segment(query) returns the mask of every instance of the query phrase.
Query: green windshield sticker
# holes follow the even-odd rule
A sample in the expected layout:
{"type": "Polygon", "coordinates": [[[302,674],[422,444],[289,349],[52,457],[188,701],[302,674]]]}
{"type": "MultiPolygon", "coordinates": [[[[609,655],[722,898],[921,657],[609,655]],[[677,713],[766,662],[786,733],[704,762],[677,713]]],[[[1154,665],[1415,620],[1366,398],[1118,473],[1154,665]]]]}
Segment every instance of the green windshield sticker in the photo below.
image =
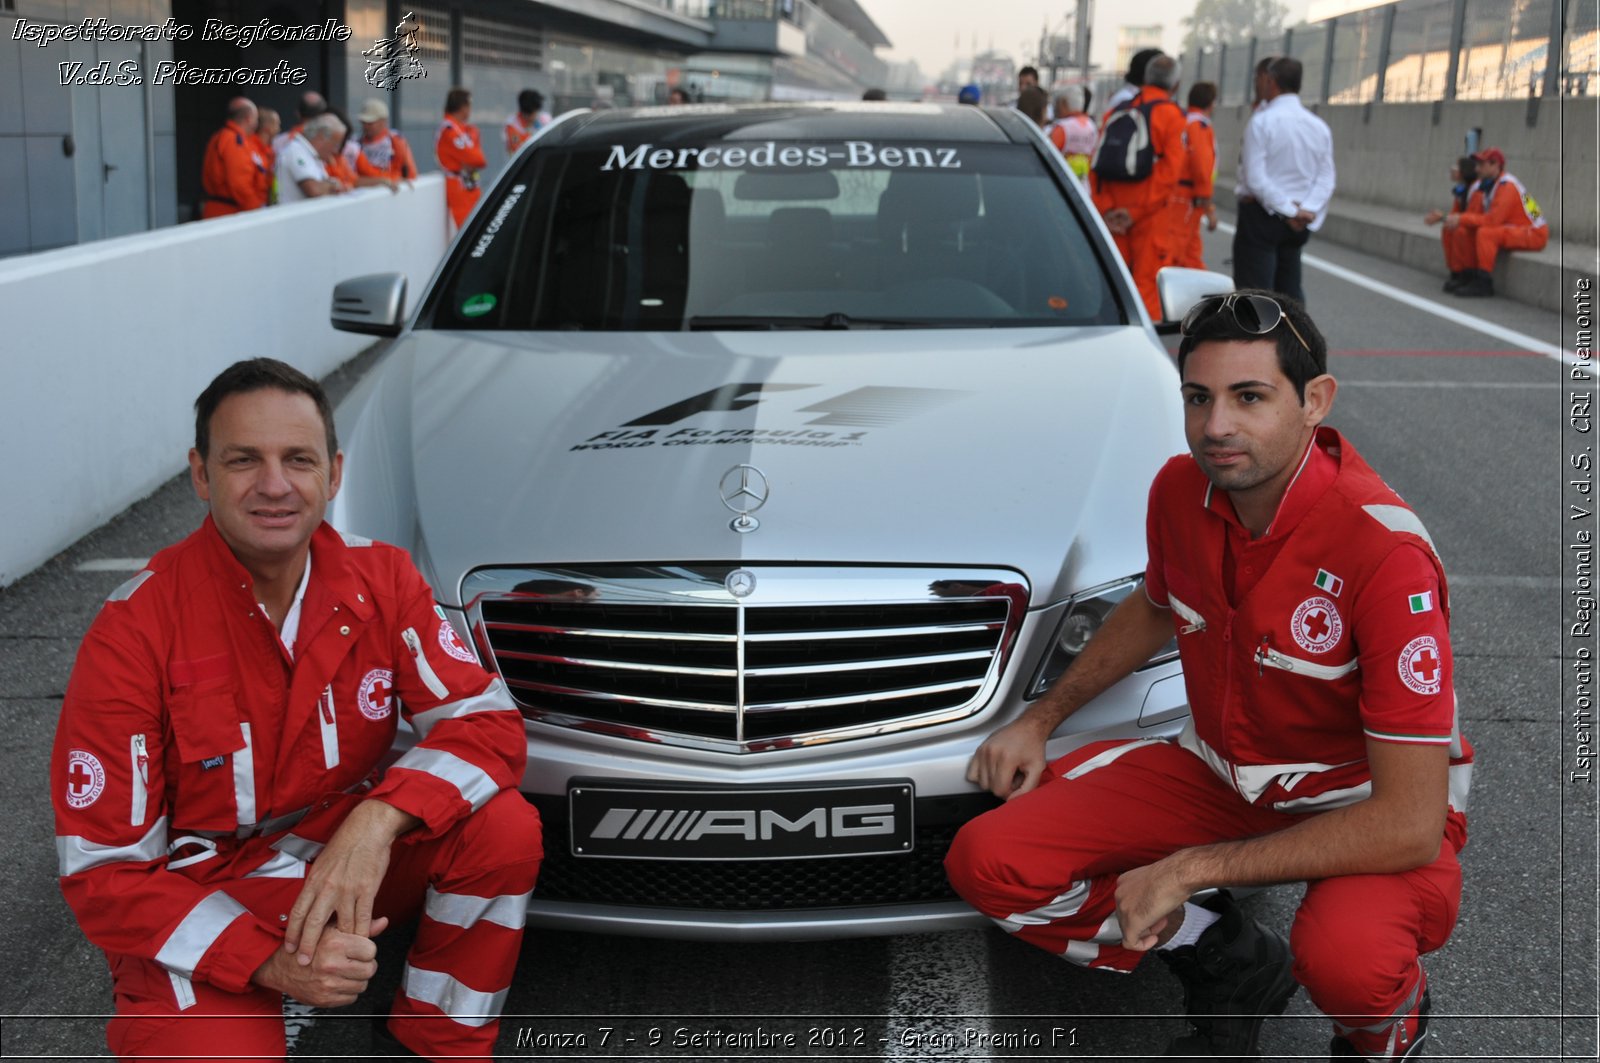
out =
{"type": "Polygon", "coordinates": [[[498,304],[495,295],[483,293],[468,298],[461,306],[460,313],[466,317],[477,317],[488,313],[498,304]]]}

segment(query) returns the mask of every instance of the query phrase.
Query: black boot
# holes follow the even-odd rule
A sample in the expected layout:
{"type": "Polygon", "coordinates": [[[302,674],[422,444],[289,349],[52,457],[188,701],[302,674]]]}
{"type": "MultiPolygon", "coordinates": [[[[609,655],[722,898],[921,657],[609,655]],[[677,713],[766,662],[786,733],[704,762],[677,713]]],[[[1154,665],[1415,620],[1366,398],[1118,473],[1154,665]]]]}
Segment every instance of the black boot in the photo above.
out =
{"type": "Polygon", "coordinates": [[[1479,269],[1466,271],[1466,277],[1461,284],[1454,289],[1454,294],[1463,297],[1490,297],[1494,295],[1492,276],[1489,272],[1479,269]]]}
{"type": "MultiPolygon", "coordinates": [[[[1407,1035],[1405,1029],[1405,1019],[1400,1020],[1401,1030],[1395,1046],[1395,1054],[1385,1057],[1371,1057],[1396,1060],[1420,1059],[1424,1054],[1423,1047],[1428,1034],[1429,1017],[1431,1012],[1431,1001],[1428,989],[1424,989],[1418,1008],[1415,1030],[1407,1035]]],[[[1330,1058],[1367,1058],[1344,1037],[1335,1035],[1330,1044],[1330,1058]]]]}
{"type": "Polygon", "coordinates": [[[1194,1031],[1170,1042],[1166,1056],[1192,1056],[1237,1059],[1256,1056],[1260,1029],[1267,1015],[1281,1014],[1298,987],[1291,973],[1291,956],[1286,938],[1246,917],[1224,890],[1202,904],[1222,917],[1203,932],[1195,944],[1155,953],[1171,968],[1184,987],[1185,1011],[1194,1031]]]}
{"type": "Polygon", "coordinates": [[[1465,279],[1467,271],[1457,270],[1450,273],[1449,278],[1443,283],[1443,291],[1450,293],[1455,292],[1465,279]]]}

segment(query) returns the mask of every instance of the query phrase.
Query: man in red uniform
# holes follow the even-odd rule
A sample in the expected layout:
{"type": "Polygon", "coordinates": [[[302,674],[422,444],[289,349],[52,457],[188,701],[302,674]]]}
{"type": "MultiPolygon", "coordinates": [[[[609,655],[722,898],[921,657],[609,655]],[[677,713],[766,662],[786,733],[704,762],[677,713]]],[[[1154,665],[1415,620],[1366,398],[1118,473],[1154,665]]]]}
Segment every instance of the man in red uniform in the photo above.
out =
{"type": "Polygon", "coordinates": [[[259,120],[256,104],[244,97],[236,97],[229,102],[226,124],[211,137],[203,157],[202,172],[202,188],[205,196],[201,211],[201,218],[212,218],[260,208],[267,204],[271,173],[255,138],[259,120]]]}
{"type": "Polygon", "coordinates": [[[413,181],[417,174],[416,165],[407,141],[388,126],[389,110],[381,100],[371,99],[364,104],[358,115],[362,128],[360,151],[356,160],[356,174],[360,178],[381,180],[396,190],[400,181],[413,181]]]}
{"type": "Polygon", "coordinates": [[[1128,971],[1153,949],[1181,979],[1194,1032],[1172,1042],[1167,1055],[1254,1056],[1262,1018],[1282,1011],[1299,982],[1335,1024],[1333,1055],[1397,1059],[1420,1054],[1430,1005],[1419,954],[1440,948],[1457,919],[1471,752],[1457,730],[1444,574],[1422,523],[1336,431],[1322,426],[1338,386],[1326,372],[1326,343],[1299,305],[1256,289],[1204,300],[1187,317],[1178,357],[1190,454],[1169,460],[1150,489],[1146,586],[1120,603],[1070,669],[1017,719],[991,735],[973,757],[968,778],[1008,802],[965,825],[945,863],[957,892],[1016,936],[1086,966],[1128,971]],[[1176,740],[1116,740],[1089,744],[1047,766],[1044,743],[1064,718],[1159,652],[1176,633],[1192,717],[1176,740]],[[1196,905],[1197,890],[1308,882],[1289,941],[1247,917],[1224,891],[1196,905]]]}
{"type": "Polygon", "coordinates": [[[509,115],[503,127],[507,157],[513,155],[522,145],[552,121],[551,115],[544,108],[544,97],[537,90],[525,89],[518,93],[518,110],[509,115]]]}
{"type": "Polygon", "coordinates": [[[282,995],[322,1008],[352,1003],[376,971],[377,938],[391,918],[422,917],[387,1029],[408,1047],[429,1058],[492,1053],[500,1008],[517,960],[526,905],[542,857],[538,817],[516,791],[525,760],[523,724],[503,683],[481,669],[402,550],[339,534],[322,521],[343,469],[327,401],[318,384],[281,362],[260,358],[225,369],[198,398],[191,478],[211,513],[197,532],[163,551],[108,599],[83,641],[64,702],[51,762],[62,890],[86,934],[108,956],[116,1005],[106,1038],[116,1056],[283,1058],[282,995]],[[381,775],[377,770],[404,716],[419,740],[381,775]]]}
{"type": "Polygon", "coordinates": [[[455,87],[447,94],[444,117],[436,142],[436,154],[441,168],[446,174],[447,206],[455,226],[459,227],[470,213],[481,194],[479,182],[481,170],[488,164],[481,147],[478,129],[469,124],[471,112],[471,94],[466,88],[455,87]]]}
{"type": "Polygon", "coordinates": [[[1505,171],[1505,156],[1499,148],[1489,148],[1475,154],[1482,193],[1480,211],[1453,212],[1444,219],[1445,231],[1450,234],[1459,227],[1473,234],[1470,245],[1463,238],[1457,245],[1458,262],[1464,269],[1462,281],[1452,290],[1454,294],[1466,297],[1485,297],[1493,295],[1492,273],[1500,250],[1543,250],[1548,244],[1549,228],[1535,200],[1519,180],[1505,171]]]}
{"type": "Polygon", "coordinates": [[[1202,81],[1195,84],[1189,89],[1186,134],[1187,159],[1186,174],[1180,182],[1180,200],[1176,209],[1178,250],[1174,264],[1195,269],[1205,269],[1200,227],[1203,220],[1213,233],[1218,225],[1213,199],[1216,151],[1212,119],[1217,93],[1216,84],[1202,81]]]}
{"type": "Polygon", "coordinates": [[[1183,141],[1186,123],[1183,109],[1171,98],[1178,85],[1179,62],[1170,56],[1157,55],[1146,65],[1144,85],[1131,101],[1108,113],[1101,127],[1101,138],[1091,165],[1090,192],[1122,254],[1152,320],[1161,320],[1162,313],[1155,277],[1160,268],[1175,263],[1172,205],[1182,199],[1179,183],[1186,171],[1186,152],[1183,141]],[[1134,118],[1142,118],[1142,130],[1127,142],[1112,135],[1118,127],[1133,128],[1134,118]],[[1130,160],[1138,157],[1149,168],[1142,172],[1130,160]]]}

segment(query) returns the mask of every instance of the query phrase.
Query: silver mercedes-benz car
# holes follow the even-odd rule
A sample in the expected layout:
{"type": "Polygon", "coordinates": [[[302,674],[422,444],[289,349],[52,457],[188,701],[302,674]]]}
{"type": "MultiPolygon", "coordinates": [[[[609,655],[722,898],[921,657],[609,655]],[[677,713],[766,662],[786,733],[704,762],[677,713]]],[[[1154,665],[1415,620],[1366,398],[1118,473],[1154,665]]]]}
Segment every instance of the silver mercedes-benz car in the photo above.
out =
{"type": "MultiPolygon", "coordinates": [[[[329,516],[339,528],[407,546],[475,655],[506,680],[527,719],[528,766],[521,788],[544,817],[546,857],[529,914],[535,924],[640,934],[743,938],[899,933],[981,921],[948,888],[941,861],[957,827],[995,802],[964,779],[973,748],[1057,678],[1143,572],[1145,490],[1162,461],[1184,448],[1175,372],[1090,202],[1047,142],[1018,112],[917,103],[664,107],[566,115],[522,150],[483,198],[411,311],[402,276],[361,277],[338,286],[332,312],[337,327],[399,337],[338,413],[347,474],[329,516]]],[[[1096,738],[1176,730],[1187,705],[1171,646],[1064,725],[1050,752],[1096,738]]],[[[1173,275],[1168,316],[1225,277],[1173,275]]]]}

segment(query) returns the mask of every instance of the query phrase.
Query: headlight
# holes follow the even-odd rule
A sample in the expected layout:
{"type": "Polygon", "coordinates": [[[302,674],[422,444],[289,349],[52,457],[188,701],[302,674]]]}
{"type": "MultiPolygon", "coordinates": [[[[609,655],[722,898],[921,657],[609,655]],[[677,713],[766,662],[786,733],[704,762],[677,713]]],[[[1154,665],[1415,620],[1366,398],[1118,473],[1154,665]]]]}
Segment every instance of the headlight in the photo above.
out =
{"type": "MultiPolygon", "coordinates": [[[[1064,672],[1084,649],[1118,603],[1136,591],[1142,592],[1142,577],[1136,576],[1121,581],[1085,591],[1070,598],[1041,667],[1026,696],[1030,700],[1039,696],[1064,672]]],[[[1140,668],[1145,668],[1168,662],[1178,655],[1175,635],[1140,668]]]]}

